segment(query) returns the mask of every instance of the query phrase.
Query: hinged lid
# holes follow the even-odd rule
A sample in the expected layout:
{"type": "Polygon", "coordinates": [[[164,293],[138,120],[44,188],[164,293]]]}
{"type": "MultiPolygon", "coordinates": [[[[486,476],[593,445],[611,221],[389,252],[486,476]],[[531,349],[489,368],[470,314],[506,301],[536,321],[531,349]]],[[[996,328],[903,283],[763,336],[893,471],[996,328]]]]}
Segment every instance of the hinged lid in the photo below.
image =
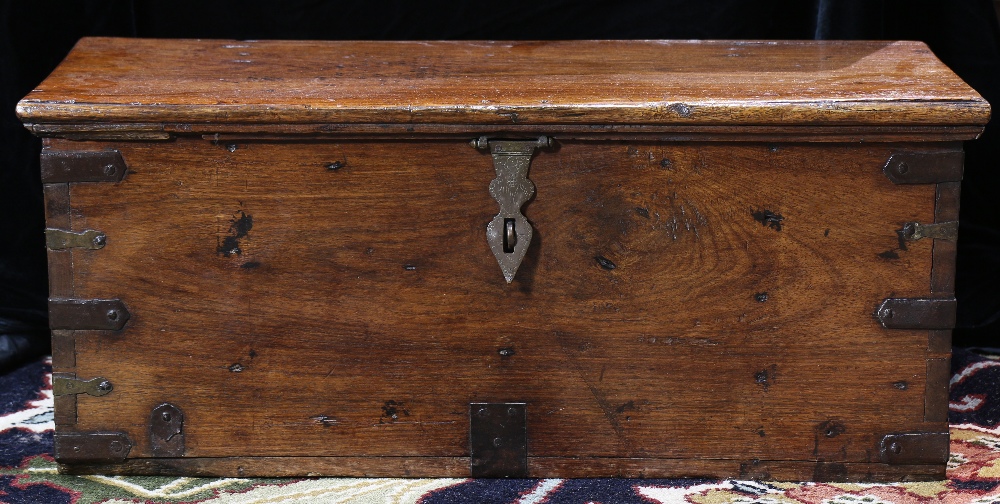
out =
{"type": "Polygon", "coordinates": [[[444,125],[520,127],[562,124],[562,131],[587,131],[584,124],[623,129],[656,126],[695,132],[697,127],[783,127],[886,126],[965,127],[951,133],[974,137],[989,118],[989,105],[919,42],[745,41],[354,42],[175,40],[88,38],[81,40],[56,71],[18,104],[18,115],[41,135],[119,134],[130,131],[147,139],[154,132],[213,133],[266,124],[320,125],[307,131],[384,133],[423,131],[415,125],[435,125],[439,133],[444,125]]]}

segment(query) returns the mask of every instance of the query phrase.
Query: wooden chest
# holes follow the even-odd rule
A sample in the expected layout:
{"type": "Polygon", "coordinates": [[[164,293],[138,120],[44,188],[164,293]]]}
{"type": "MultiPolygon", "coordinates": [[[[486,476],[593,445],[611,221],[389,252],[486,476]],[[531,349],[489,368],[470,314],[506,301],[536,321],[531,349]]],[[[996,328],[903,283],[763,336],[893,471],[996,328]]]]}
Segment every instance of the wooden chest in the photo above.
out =
{"type": "Polygon", "coordinates": [[[65,472],[232,475],[740,477],[772,479],[875,480],[943,478],[948,454],[947,404],[954,265],[963,141],[976,137],[989,116],[989,105],[916,42],[301,42],[93,39],[82,40],[55,73],[18,105],[27,128],[46,139],[41,164],[47,209],[58,461],[65,472]]]}

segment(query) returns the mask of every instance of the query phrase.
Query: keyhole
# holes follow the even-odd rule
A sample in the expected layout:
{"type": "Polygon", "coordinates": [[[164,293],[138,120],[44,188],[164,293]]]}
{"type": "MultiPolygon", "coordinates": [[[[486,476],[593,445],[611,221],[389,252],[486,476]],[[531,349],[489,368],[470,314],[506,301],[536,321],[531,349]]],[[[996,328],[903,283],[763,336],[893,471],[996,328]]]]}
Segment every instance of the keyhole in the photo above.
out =
{"type": "Polygon", "coordinates": [[[515,227],[515,219],[511,218],[506,218],[504,222],[503,249],[505,253],[513,253],[517,241],[517,237],[515,227]]]}

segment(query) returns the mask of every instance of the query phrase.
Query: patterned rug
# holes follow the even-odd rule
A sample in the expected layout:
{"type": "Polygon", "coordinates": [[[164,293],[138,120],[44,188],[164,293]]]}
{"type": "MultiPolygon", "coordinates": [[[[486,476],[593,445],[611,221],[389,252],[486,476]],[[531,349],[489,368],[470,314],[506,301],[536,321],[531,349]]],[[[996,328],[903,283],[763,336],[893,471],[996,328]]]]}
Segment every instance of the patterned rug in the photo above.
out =
{"type": "Polygon", "coordinates": [[[801,484],[723,480],[544,479],[498,480],[456,479],[371,479],[331,478],[281,479],[74,476],[59,475],[51,455],[53,423],[49,362],[35,362],[0,377],[0,503],[119,503],[272,503],[295,504],[318,503],[526,504],[653,503],[734,504],[896,504],[923,503],[1000,504],[1000,358],[959,349],[954,352],[950,410],[951,450],[947,481],[899,484],[801,484]]]}

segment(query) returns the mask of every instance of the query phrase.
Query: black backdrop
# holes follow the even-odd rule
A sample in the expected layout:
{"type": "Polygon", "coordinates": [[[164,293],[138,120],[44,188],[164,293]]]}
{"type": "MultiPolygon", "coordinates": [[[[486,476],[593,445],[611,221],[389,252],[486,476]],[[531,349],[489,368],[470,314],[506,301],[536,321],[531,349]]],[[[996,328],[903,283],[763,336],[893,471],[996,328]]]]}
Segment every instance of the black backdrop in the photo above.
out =
{"type": "MultiPolygon", "coordinates": [[[[40,143],[22,128],[14,113],[15,104],[56,66],[80,36],[92,35],[175,38],[291,39],[600,39],[607,38],[824,39],[894,39],[923,40],[948,65],[993,104],[1000,103],[1000,32],[992,0],[657,0],[634,1],[506,0],[497,2],[389,0],[313,1],[306,0],[244,1],[0,0],[0,125],[0,369],[47,351],[46,286],[42,201],[37,162],[40,143]]],[[[1000,194],[1000,134],[994,120],[979,140],[967,143],[966,175],[963,186],[958,268],[959,328],[955,334],[956,346],[1000,346],[1000,194]]]]}

